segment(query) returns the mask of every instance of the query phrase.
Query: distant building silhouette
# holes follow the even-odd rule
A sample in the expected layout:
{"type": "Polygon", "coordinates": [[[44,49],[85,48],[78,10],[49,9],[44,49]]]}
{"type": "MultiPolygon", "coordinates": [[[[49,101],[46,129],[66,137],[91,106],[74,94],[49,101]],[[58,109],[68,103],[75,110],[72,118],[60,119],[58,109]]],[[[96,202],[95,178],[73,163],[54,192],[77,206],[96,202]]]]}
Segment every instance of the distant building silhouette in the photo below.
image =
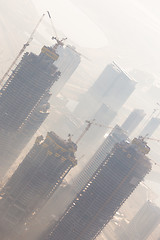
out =
{"type": "Polygon", "coordinates": [[[98,123],[103,125],[104,128],[106,125],[106,127],[111,123],[114,118],[116,114],[116,112],[115,112],[111,109],[105,104],[103,103],[98,110],[93,116],[94,120],[95,119],[97,123],[98,125],[98,123]]]}
{"type": "Polygon", "coordinates": [[[133,132],[143,119],[144,118],[146,114],[145,114],[144,110],[140,109],[136,109],[132,111],[128,117],[124,122],[121,127],[122,127],[123,130],[127,131],[128,135],[129,135],[133,132]]]}
{"type": "Polygon", "coordinates": [[[160,124],[160,119],[158,118],[152,118],[144,128],[140,134],[140,136],[146,137],[144,136],[150,137],[152,136],[155,131],[156,131],[160,124]]]}
{"type": "Polygon", "coordinates": [[[160,208],[156,206],[152,203],[148,201],[147,201],[138,212],[131,221],[128,225],[124,231],[117,239],[120,240],[129,240],[127,239],[134,240],[146,240],[154,230],[160,223],[160,208]]]}
{"type": "Polygon", "coordinates": [[[133,80],[113,62],[113,63],[107,66],[104,70],[100,76],[93,85],[88,91],[80,100],[80,102],[76,108],[74,112],[76,115],[85,120],[89,118],[96,113],[96,112],[101,105],[103,103],[107,105],[111,110],[117,112],[122,106],[135,89],[136,82],[133,80]]]}
{"type": "Polygon", "coordinates": [[[44,240],[91,240],[95,239],[104,227],[112,218],[116,212],[143,179],[147,173],[151,170],[151,165],[150,160],[145,156],[149,152],[149,148],[143,140],[142,138],[132,140],[132,143],[124,142],[116,145],[110,154],[105,159],[90,179],[87,184],[79,193],[58,222],[54,225],[49,227],[47,231],[43,234],[43,238],[40,237],[39,240],[43,239],[44,240]]]}
{"type": "Polygon", "coordinates": [[[0,177],[6,172],[17,156],[18,152],[17,152],[20,147],[22,137],[20,137],[22,129],[25,125],[29,124],[36,129],[32,132],[34,133],[45,119],[46,115],[45,113],[43,114],[36,113],[42,102],[45,98],[54,82],[58,80],[60,74],[57,70],[57,66],[53,65],[54,61],[58,59],[58,55],[56,53],[54,48],[44,46],[42,49],[40,54],[38,55],[31,53],[25,53],[20,62],[10,76],[0,91],[0,156],[0,177]],[[32,118],[36,117],[37,121],[33,120],[31,124],[31,119],[32,118]],[[39,124],[36,123],[40,120],[39,124]],[[30,123],[27,123],[28,120],[30,123]]]}
{"type": "Polygon", "coordinates": [[[20,226],[27,222],[30,217],[38,212],[44,205],[49,198],[55,191],[71,168],[77,164],[74,154],[77,148],[76,144],[75,144],[69,140],[65,141],[60,138],[53,132],[49,132],[44,141],[42,136],[38,137],[34,145],[7,183],[2,189],[0,193],[0,216],[1,214],[0,224],[1,240],[11,234],[13,236],[20,232],[20,226]]]}

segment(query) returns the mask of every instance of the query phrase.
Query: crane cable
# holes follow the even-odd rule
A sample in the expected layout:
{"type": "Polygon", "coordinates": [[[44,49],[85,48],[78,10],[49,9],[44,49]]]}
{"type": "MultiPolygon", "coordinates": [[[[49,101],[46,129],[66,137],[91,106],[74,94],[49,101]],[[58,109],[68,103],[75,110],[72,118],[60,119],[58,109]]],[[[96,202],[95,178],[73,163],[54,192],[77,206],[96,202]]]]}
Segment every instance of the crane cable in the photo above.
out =
{"type": "Polygon", "coordinates": [[[58,34],[57,36],[56,28],[54,26],[51,16],[49,11],[47,11],[49,19],[50,19],[51,24],[53,32],[53,36],[55,33],[56,39],[58,39],[58,34]]]}

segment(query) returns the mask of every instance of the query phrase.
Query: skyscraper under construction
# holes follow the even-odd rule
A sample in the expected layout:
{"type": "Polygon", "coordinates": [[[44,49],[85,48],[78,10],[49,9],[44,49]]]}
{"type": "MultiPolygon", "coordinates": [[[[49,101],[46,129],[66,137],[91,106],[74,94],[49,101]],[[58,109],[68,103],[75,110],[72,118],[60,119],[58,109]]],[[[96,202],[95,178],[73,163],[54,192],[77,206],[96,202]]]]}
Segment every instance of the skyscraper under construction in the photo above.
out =
{"type": "MultiPolygon", "coordinates": [[[[31,53],[25,53],[22,59],[10,76],[0,91],[0,156],[0,175],[2,176],[6,171],[15,159],[15,153],[19,146],[19,142],[20,142],[18,137],[23,130],[22,129],[27,123],[28,119],[30,121],[33,116],[38,109],[49,90],[55,81],[57,81],[60,74],[61,73],[57,71],[57,67],[53,66],[54,61],[58,59],[58,55],[54,48],[44,46],[42,49],[40,54],[38,55],[31,53]]],[[[46,116],[45,112],[44,114],[37,116],[37,121],[40,121],[42,123],[46,116]]]]}
{"type": "Polygon", "coordinates": [[[130,195],[151,169],[151,165],[150,161],[146,155],[150,150],[146,143],[142,138],[134,139],[131,143],[125,142],[116,145],[110,154],[108,155],[100,166],[90,179],[88,183],[79,193],[58,222],[54,226],[50,226],[41,239],[46,240],[91,240],[95,239],[107,223],[111,220],[115,213],[130,195]]]}
{"type": "Polygon", "coordinates": [[[77,164],[74,153],[76,152],[77,146],[71,140],[65,141],[60,138],[53,132],[48,132],[48,133],[44,141],[42,136],[38,137],[34,145],[23,161],[4,187],[3,188],[0,193],[0,216],[1,214],[0,225],[1,239],[5,239],[5,237],[10,235],[15,236],[20,233],[20,229],[28,220],[31,216],[36,214],[40,208],[42,208],[48,199],[54,192],[62,181],[71,168],[77,164]]]}

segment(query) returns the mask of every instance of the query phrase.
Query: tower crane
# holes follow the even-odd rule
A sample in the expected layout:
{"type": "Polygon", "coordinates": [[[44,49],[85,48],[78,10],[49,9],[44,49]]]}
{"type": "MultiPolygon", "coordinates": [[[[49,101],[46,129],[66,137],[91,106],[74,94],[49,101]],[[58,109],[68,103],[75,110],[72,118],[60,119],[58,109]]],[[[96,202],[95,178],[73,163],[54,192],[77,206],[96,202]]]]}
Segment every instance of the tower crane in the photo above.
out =
{"type": "Polygon", "coordinates": [[[0,85],[2,84],[4,80],[7,76],[12,68],[16,63],[17,61],[24,52],[25,50],[30,44],[33,39],[33,37],[36,31],[43,19],[45,15],[44,13],[39,20],[33,31],[30,36],[27,42],[23,45],[22,49],[21,49],[16,57],[8,69],[3,76],[0,81],[0,85]]]}
{"type": "Polygon", "coordinates": [[[49,19],[50,19],[51,24],[53,32],[53,34],[54,34],[56,35],[52,37],[52,40],[55,40],[57,42],[54,47],[54,49],[58,49],[57,48],[59,45],[62,46],[65,44],[63,42],[68,39],[66,37],[61,39],[61,41],[58,37],[58,35],[55,27],[54,26],[51,15],[49,11],[47,11],[49,19]]]}
{"type": "MultiPolygon", "coordinates": [[[[79,142],[88,131],[92,125],[95,125],[101,127],[106,127],[106,126],[95,122],[95,119],[91,120],[92,121],[87,120],[85,121],[87,124],[86,128],[84,130],[75,143],[78,144],[79,142]]],[[[111,126],[107,127],[108,128],[113,129],[113,127],[109,127],[111,126]]]]}
{"type": "Polygon", "coordinates": [[[143,137],[141,137],[145,140],[151,140],[155,141],[160,142],[160,139],[159,139],[148,137],[149,134],[147,134],[143,137]]]}
{"type": "Polygon", "coordinates": [[[64,41],[67,40],[67,37],[63,38],[60,40],[58,37],[58,35],[55,27],[54,26],[51,15],[49,11],[47,11],[48,15],[49,18],[51,23],[53,34],[54,35],[56,35],[52,37],[52,40],[55,40],[57,42],[54,47],[54,49],[57,49],[58,46],[63,46],[65,45],[65,46],[81,56],[86,59],[90,61],[90,59],[89,59],[85,56],[77,51],[69,45],[66,45],[64,44],[64,41]]]}
{"type": "Polygon", "coordinates": [[[157,118],[159,117],[160,113],[160,104],[158,101],[156,104],[156,108],[154,108],[152,112],[146,120],[145,124],[147,124],[152,117],[154,116],[157,118]],[[155,116],[155,115],[158,111],[158,114],[155,116]]]}
{"type": "Polygon", "coordinates": [[[147,137],[146,136],[146,140],[151,140],[155,141],[160,142],[160,139],[153,138],[147,137]]]}
{"type": "MultiPolygon", "coordinates": [[[[90,121],[88,120],[84,121],[88,124],[87,125],[81,135],[80,135],[75,143],[78,144],[79,142],[88,131],[92,125],[98,126],[101,127],[107,127],[105,126],[107,125],[103,125],[95,122],[95,119],[94,119],[90,121]]],[[[160,139],[158,139],[147,137],[147,134],[144,138],[144,140],[151,140],[155,141],[160,142],[160,139]]],[[[109,126],[106,128],[111,129],[113,129],[113,127],[109,126]]],[[[73,136],[69,134],[69,137],[73,136]]]]}

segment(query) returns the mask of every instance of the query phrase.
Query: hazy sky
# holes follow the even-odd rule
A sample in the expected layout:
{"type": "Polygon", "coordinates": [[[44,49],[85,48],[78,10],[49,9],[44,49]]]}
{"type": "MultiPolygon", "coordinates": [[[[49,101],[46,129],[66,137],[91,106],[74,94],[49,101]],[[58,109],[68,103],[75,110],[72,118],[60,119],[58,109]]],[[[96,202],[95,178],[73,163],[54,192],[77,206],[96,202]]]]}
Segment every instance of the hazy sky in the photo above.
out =
{"type": "MultiPolygon", "coordinates": [[[[6,45],[10,47],[10,51],[15,52],[20,43],[24,41],[22,36],[26,32],[30,33],[34,27],[38,18],[37,11],[39,16],[49,10],[52,16],[55,28],[65,34],[60,36],[67,36],[69,40],[81,47],[83,51],[86,55],[89,48],[92,59],[97,59],[97,64],[100,58],[99,65],[103,64],[103,66],[107,64],[106,59],[110,53],[113,59],[122,67],[128,71],[136,68],[153,74],[159,82],[160,74],[159,68],[160,50],[159,44],[160,40],[160,18],[159,14],[160,4],[160,0],[80,0],[31,0],[14,0],[13,4],[8,0],[0,0],[1,33],[5,29],[4,34],[6,45]],[[35,10],[33,7],[31,3],[35,4],[35,10]],[[24,26],[24,20],[26,24],[24,26]],[[16,41],[17,37],[19,41],[16,41]],[[17,47],[11,47],[12,45],[17,47]]],[[[48,17],[46,16],[38,31],[41,30],[44,22],[50,23],[48,17]]],[[[50,35],[43,32],[42,36],[47,39],[51,38],[51,33],[50,35]]],[[[34,41],[38,40],[36,34],[34,41]]],[[[39,45],[43,45],[42,41],[39,45]]],[[[5,48],[2,45],[2,50],[1,51],[5,48]]]]}
{"type": "Polygon", "coordinates": [[[157,0],[103,0],[60,0],[48,0],[44,1],[40,0],[33,0],[39,12],[43,12],[49,9],[54,19],[55,26],[63,31],[66,36],[82,47],[98,48],[107,47],[112,49],[113,56],[118,63],[128,69],[137,68],[150,72],[156,75],[158,80],[160,76],[159,68],[160,50],[159,44],[160,40],[160,17],[158,11],[160,8],[160,2],[157,0]]]}
{"type": "Polygon", "coordinates": [[[74,42],[82,47],[92,47],[90,48],[106,46],[105,45],[107,44],[107,39],[105,35],[95,23],[80,9],[74,5],[71,1],[67,0],[63,0],[59,1],[57,0],[51,1],[49,0],[45,1],[33,0],[33,2],[36,6],[38,11],[41,13],[45,12],[49,10],[52,16],[53,21],[56,28],[60,30],[69,38],[74,42]]]}

